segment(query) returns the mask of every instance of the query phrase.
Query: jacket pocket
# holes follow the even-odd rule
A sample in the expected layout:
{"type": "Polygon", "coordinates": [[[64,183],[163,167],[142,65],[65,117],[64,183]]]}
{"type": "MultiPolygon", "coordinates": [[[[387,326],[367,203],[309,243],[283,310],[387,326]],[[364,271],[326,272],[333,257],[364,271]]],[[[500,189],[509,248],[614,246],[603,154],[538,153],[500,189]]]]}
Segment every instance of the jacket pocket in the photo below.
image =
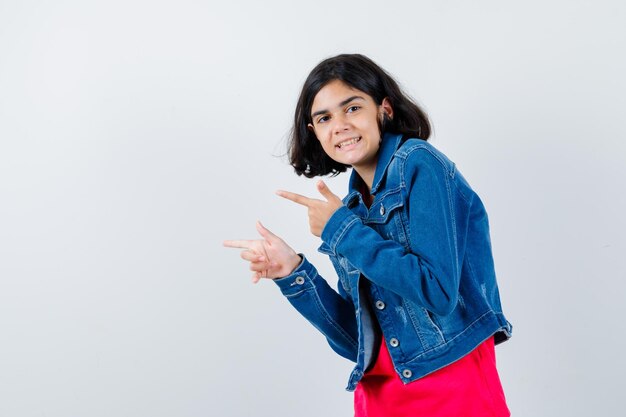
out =
{"type": "Polygon", "coordinates": [[[360,273],[345,257],[338,255],[331,255],[329,257],[337,273],[339,280],[339,284],[350,297],[354,297],[353,291],[356,287],[360,273]]]}
{"type": "Polygon", "coordinates": [[[404,299],[403,304],[410,317],[415,331],[423,347],[424,351],[430,350],[446,342],[441,330],[432,319],[428,310],[404,299]]]}
{"type": "Polygon", "coordinates": [[[380,198],[375,200],[369,210],[367,221],[370,224],[386,224],[396,211],[402,208],[404,203],[400,186],[383,194],[380,198]]]}
{"type": "Polygon", "coordinates": [[[366,221],[367,225],[371,227],[379,233],[383,238],[395,241],[401,244],[409,251],[409,247],[404,225],[405,221],[404,209],[405,203],[401,187],[397,188],[384,194],[371,205],[366,221]]]}

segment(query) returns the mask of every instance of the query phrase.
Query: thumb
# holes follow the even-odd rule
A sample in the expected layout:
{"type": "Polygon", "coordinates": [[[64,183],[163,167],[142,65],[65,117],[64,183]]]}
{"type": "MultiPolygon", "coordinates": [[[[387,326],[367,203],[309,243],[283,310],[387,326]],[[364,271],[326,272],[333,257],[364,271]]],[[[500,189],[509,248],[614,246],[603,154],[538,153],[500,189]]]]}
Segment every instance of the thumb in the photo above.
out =
{"type": "Polygon", "coordinates": [[[271,231],[263,226],[261,222],[257,220],[256,225],[257,230],[262,237],[266,240],[268,241],[272,241],[277,237],[271,231]]]}
{"type": "Polygon", "coordinates": [[[332,192],[324,182],[324,181],[320,180],[317,184],[317,188],[320,193],[325,197],[327,201],[335,200],[339,200],[339,197],[333,193],[332,192]]]}

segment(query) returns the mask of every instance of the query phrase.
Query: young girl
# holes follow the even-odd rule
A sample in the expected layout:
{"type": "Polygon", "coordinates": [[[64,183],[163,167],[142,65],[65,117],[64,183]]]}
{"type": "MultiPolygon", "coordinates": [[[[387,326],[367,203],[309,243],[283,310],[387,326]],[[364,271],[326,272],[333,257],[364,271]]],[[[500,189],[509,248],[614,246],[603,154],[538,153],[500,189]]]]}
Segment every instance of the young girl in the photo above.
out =
{"type": "Polygon", "coordinates": [[[307,207],[311,232],[323,240],[319,250],[329,256],[339,276],[338,292],[332,289],[308,260],[259,223],[256,228],[263,239],[224,242],[225,246],[245,249],[240,256],[250,263],[254,283],[263,278],[273,279],[290,303],[326,337],[333,350],[356,363],[346,388],[355,392],[355,416],[509,416],[496,368],[494,345],[509,339],[512,328],[502,313],[491,250],[487,216],[484,205],[448,157],[429,144],[430,126],[426,115],[382,68],[363,55],[341,55],[323,61],[313,69],[305,82],[295,112],[295,123],[289,147],[291,163],[297,174],[310,177],[341,173],[352,167],[348,195],[341,201],[321,180],[317,186],[324,199],[312,199],[283,190],[276,194],[307,207]]]}

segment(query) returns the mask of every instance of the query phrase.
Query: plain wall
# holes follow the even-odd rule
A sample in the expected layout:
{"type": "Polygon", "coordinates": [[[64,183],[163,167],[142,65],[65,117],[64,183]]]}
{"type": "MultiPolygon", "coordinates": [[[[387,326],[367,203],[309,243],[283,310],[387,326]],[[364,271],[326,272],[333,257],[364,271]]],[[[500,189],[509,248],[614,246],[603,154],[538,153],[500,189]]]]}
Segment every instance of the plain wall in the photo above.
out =
{"type": "MultiPolygon", "coordinates": [[[[309,234],[306,210],[274,195],[279,187],[315,197],[314,181],[296,177],[283,154],[297,96],[307,74],[321,59],[342,52],[363,52],[384,67],[427,109],[436,130],[432,143],[452,158],[487,205],[503,307],[514,328],[514,338],[496,349],[501,377],[513,416],[579,416],[620,414],[624,371],[625,266],[626,92],[626,8],[622,1],[385,1],[339,2],[247,1],[0,1],[0,417],[126,416],[351,416],[353,396],[344,390],[352,364],[334,354],[319,333],[292,309],[271,281],[252,286],[248,269],[235,250],[222,248],[223,239],[254,238],[257,219],[311,258],[334,286],[337,280],[327,259],[315,251],[320,240],[309,234]]],[[[332,191],[343,196],[348,184],[346,174],[327,180],[332,191]]]]}

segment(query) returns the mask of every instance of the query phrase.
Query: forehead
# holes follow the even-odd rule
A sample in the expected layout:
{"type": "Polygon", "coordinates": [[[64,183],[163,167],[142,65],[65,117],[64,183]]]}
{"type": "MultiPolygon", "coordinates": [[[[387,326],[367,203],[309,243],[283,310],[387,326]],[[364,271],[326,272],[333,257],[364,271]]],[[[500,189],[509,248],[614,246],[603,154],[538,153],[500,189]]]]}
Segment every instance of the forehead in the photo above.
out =
{"type": "Polygon", "coordinates": [[[324,86],[315,96],[312,104],[311,111],[312,113],[323,110],[329,110],[341,105],[341,103],[353,96],[358,96],[368,101],[374,102],[373,98],[366,93],[350,86],[340,80],[333,80],[324,86]]]}

